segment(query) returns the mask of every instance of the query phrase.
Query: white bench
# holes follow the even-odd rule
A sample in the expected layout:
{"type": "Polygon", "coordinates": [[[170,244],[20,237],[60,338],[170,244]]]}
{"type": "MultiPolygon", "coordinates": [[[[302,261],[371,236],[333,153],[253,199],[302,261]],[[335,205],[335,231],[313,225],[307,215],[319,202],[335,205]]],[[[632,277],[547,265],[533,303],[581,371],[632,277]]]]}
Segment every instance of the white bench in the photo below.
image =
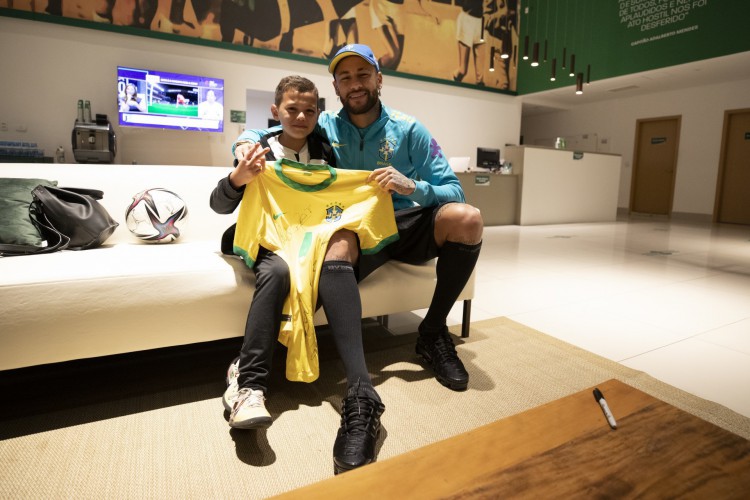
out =
{"type": "MultiPolygon", "coordinates": [[[[222,255],[219,248],[221,233],[235,221],[236,215],[218,215],[209,206],[209,196],[219,179],[231,170],[227,167],[0,163],[0,177],[40,178],[58,181],[58,185],[99,189],[104,192],[103,204],[120,225],[103,247],[84,251],[65,251],[49,254],[0,258],[0,371],[9,369],[243,336],[247,312],[254,288],[254,274],[238,259],[222,255]],[[186,201],[189,213],[182,237],[172,244],[147,244],[135,238],[125,226],[125,211],[133,195],[142,189],[161,187],[174,191],[186,201]]],[[[379,317],[383,320],[390,314],[426,308],[431,300],[435,282],[434,261],[419,267],[391,261],[360,283],[364,318],[379,317]]],[[[468,336],[470,302],[474,294],[474,276],[458,299],[464,301],[463,336],[468,336]]],[[[316,314],[316,325],[326,324],[322,307],[316,314]]]]}

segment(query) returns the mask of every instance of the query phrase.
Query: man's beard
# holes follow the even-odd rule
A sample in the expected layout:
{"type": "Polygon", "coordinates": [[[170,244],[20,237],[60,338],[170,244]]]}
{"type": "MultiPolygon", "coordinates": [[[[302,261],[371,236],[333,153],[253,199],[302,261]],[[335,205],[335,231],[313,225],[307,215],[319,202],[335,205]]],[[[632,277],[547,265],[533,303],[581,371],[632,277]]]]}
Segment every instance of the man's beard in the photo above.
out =
{"type": "Polygon", "coordinates": [[[347,98],[342,104],[345,110],[351,115],[357,115],[364,114],[370,111],[378,104],[379,100],[378,96],[377,91],[367,91],[367,99],[365,103],[361,105],[356,107],[352,105],[350,99],[347,98]]]}

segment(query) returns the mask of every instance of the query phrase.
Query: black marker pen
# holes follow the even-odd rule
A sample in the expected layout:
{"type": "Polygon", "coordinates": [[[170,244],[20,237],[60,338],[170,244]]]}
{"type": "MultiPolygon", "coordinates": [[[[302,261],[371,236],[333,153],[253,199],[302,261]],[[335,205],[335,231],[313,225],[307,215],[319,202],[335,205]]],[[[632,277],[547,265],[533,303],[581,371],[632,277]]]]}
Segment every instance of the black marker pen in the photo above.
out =
{"type": "Polygon", "coordinates": [[[607,403],[599,389],[595,388],[593,392],[595,398],[601,407],[607,420],[609,424],[612,429],[616,429],[617,425],[615,419],[610,410],[607,403]]]}

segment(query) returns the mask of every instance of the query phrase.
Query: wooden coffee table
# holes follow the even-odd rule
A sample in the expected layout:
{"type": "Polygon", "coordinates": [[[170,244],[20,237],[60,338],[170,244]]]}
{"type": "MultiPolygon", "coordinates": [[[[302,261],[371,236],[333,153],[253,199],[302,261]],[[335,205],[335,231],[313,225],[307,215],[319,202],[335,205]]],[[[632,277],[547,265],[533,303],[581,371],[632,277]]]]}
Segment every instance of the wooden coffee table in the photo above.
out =
{"type": "Polygon", "coordinates": [[[286,493],[278,498],[332,499],[393,498],[545,498],[598,497],[617,498],[643,496],[653,498],[675,497],[718,498],[747,498],[750,493],[750,441],[720,428],[616,380],[610,380],[596,386],[602,391],[617,422],[617,430],[611,429],[593,395],[591,388],[522,413],[398,456],[286,493]]]}

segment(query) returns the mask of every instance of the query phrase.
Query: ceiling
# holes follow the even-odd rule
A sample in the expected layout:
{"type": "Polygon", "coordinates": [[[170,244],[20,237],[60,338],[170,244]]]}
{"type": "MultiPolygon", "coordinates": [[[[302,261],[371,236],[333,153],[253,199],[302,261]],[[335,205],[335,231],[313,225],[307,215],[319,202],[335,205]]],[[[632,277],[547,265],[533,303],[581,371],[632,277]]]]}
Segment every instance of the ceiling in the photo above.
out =
{"type": "Polygon", "coordinates": [[[570,109],[577,105],[640,95],[732,81],[750,79],[750,51],[741,53],[710,59],[597,81],[592,81],[590,85],[584,85],[583,94],[575,95],[575,84],[562,88],[530,94],[522,95],[522,116],[530,116],[570,109]]]}

